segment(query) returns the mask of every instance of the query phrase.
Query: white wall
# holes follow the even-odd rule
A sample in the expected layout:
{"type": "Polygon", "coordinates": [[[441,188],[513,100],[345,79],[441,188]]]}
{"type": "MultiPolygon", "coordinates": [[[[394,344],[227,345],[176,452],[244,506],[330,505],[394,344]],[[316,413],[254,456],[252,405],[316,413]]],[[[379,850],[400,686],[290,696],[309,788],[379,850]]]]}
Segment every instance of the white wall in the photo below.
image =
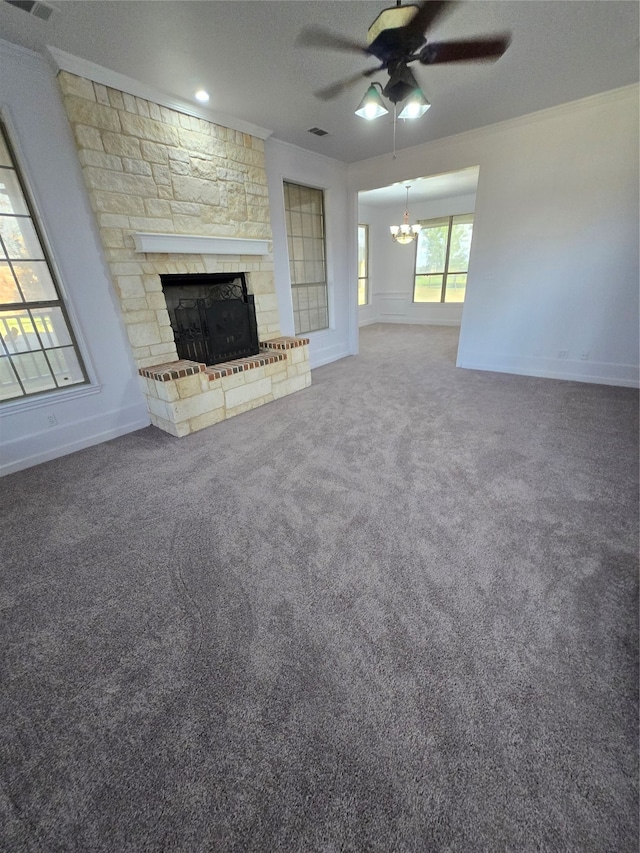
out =
{"type": "Polygon", "coordinates": [[[5,402],[0,409],[1,473],[8,473],[117,436],[148,425],[149,421],[112,286],[106,273],[70,129],[63,110],[56,80],[48,65],[37,55],[0,40],[0,109],[7,124],[49,245],[52,259],[58,271],[73,324],[91,381],[90,386],[77,386],[23,401],[5,402]],[[51,415],[56,423],[49,425],[51,415]]]}
{"type": "MultiPolygon", "coordinates": [[[[392,241],[389,230],[390,224],[400,224],[405,207],[359,205],[358,222],[369,225],[370,305],[359,307],[359,322],[360,326],[376,322],[388,322],[439,325],[460,325],[462,314],[462,304],[444,303],[413,303],[413,290],[416,244],[401,245],[392,241]]],[[[475,194],[413,203],[409,203],[410,221],[474,212],[475,194]]]]}
{"type": "Polygon", "coordinates": [[[346,165],[269,137],[265,142],[265,155],[273,237],[274,269],[282,333],[293,336],[294,330],[282,180],[286,180],[324,190],[328,289],[329,297],[330,329],[305,334],[310,338],[310,363],[313,368],[356,352],[357,348],[357,286],[354,263],[350,262],[349,249],[353,250],[350,223],[346,165]]]}
{"type": "Polygon", "coordinates": [[[424,175],[437,174],[476,165],[480,168],[475,210],[474,233],[458,355],[458,366],[632,386],[638,386],[638,217],[638,86],[630,86],[501,124],[400,152],[395,161],[389,156],[349,165],[349,188],[355,193],[424,175]]]}

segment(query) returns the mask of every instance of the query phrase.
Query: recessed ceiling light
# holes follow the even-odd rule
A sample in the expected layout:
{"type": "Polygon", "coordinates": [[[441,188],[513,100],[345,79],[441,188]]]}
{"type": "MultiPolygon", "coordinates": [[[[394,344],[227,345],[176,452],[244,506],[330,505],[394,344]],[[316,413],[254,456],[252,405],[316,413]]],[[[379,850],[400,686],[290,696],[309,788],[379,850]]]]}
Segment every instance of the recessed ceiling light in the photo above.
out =
{"type": "Polygon", "coordinates": [[[210,97],[208,92],[202,89],[195,92],[194,96],[199,102],[203,103],[207,103],[210,97]]]}

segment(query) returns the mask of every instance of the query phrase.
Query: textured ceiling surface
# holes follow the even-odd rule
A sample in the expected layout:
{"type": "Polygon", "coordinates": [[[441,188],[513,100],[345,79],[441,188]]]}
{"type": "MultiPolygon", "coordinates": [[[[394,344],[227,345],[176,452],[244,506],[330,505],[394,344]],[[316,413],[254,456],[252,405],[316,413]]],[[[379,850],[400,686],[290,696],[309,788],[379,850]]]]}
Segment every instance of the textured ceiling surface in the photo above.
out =
{"type": "MultiPolygon", "coordinates": [[[[313,92],[376,65],[373,57],[296,46],[296,38],[305,26],[319,26],[364,44],[368,27],[386,4],[369,0],[229,0],[200,1],[56,0],[54,12],[46,23],[4,2],[0,3],[0,37],[43,53],[50,45],[190,102],[197,87],[211,92],[210,109],[271,130],[274,137],[348,163],[390,152],[393,145],[393,127],[389,116],[369,123],[353,114],[369,83],[363,78],[333,101],[323,102],[313,92]],[[308,132],[311,127],[321,127],[329,134],[320,138],[308,132]]],[[[413,67],[432,108],[419,120],[397,124],[397,148],[402,149],[636,82],[639,69],[639,3],[614,0],[472,0],[453,4],[428,35],[434,41],[510,31],[513,43],[498,62],[413,67]]],[[[371,78],[385,81],[384,71],[371,78]]]]}

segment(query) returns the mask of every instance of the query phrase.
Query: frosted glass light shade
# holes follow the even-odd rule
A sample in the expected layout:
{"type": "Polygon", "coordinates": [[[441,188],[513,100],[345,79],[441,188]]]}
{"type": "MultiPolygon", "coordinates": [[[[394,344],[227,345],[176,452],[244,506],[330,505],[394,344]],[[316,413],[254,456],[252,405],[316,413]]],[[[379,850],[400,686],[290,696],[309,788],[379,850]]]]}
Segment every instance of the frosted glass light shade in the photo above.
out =
{"type": "Polygon", "coordinates": [[[390,230],[392,238],[395,242],[405,245],[410,243],[417,239],[419,233],[421,228],[420,224],[409,225],[408,221],[405,221],[401,226],[395,225],[390,226],[390,230]]]}
{"type": "Polygon", "coordinates": [[[425,114],[431,105],[427,100],[422,90],[418,88],[410,95],[398,117],[404,120],[418,118],[425,114]]]}
{"type": "Polygon", "coordinates": [[[367,91],[364,97],[355,111],[355,114],[368,120],[370,120],[389,113],[385,106],[376,87],[372,84],[367,91]]]}

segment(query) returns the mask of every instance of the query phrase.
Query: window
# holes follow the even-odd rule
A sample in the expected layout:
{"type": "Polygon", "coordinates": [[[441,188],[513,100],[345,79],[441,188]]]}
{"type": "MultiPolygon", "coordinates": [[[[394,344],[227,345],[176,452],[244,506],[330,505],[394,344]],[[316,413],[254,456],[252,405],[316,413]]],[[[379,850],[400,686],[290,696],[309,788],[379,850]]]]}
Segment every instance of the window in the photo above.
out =
{"type": "Polygon", "coordinates": [[[325,267],[324,206],[323,191],[284,181],[285,212],[287,228],[290,274],[295,330],[295,334],[303,334],[328,327],[328,297],[325,267]]]}
{"type": "Polygon", "coordinates": [[[27,196],[12,153],[4,126],[0,123],[0,400],[16,399],[71,385],[87,382],[86,374],[76,347],[65,310],[27,196]]]}
{"type": "Polygon", "coordinates": [[[358,306],[368,305],[369,301],[368,261],[368,225],[361,223],[358,227],[358,306]]]}
{"type": "Polygon", "coordinates": [[[473,214],[460,215],[422,221],[417,243],[415,273],[414,302],[436,302],[459,303],[464,302],[473,226],[473,214]]]}

